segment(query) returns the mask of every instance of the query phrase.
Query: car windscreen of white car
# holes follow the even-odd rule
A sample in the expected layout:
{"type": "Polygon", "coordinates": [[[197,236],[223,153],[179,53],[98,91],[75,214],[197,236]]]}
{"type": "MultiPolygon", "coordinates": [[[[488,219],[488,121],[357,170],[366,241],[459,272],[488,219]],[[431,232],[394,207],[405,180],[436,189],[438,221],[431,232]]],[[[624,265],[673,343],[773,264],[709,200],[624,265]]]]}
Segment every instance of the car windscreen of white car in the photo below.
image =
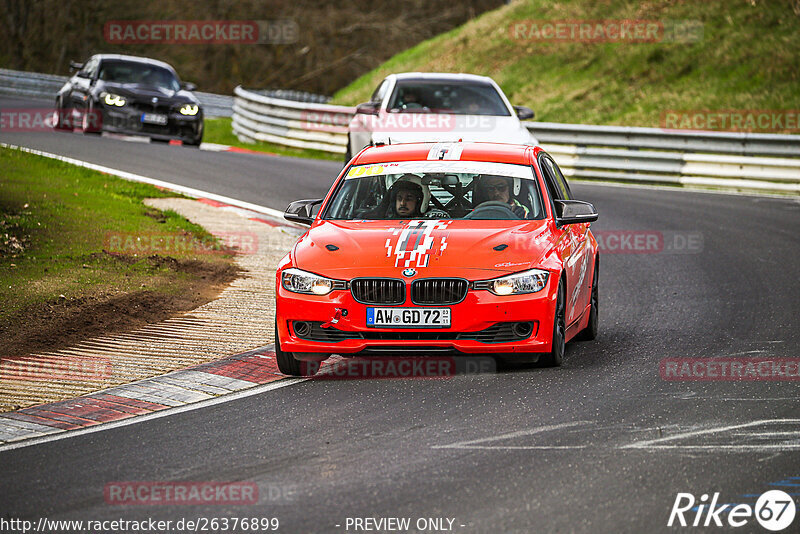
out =
{"type": "Polygon", "coordinates": [[[476,115],[509,116],[510,112],[495,88],[492,84],[471,82],[415,81],[410,80],[398,82],[391,96],[387,109],[391,112],[434,113],[450,113],[462,115],[476,115]]]}

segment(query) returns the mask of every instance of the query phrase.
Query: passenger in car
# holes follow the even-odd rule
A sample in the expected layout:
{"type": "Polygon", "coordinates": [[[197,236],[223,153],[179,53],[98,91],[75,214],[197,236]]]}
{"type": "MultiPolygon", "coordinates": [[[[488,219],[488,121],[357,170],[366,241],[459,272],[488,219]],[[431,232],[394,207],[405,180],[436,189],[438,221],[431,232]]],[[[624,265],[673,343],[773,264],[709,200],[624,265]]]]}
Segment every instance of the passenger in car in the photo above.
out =
{"type": "Polygon", "coordinates": [[[476,196],[476,201],[481,202],[492,201],[501,202],[505,204],[518,216],[523,219],[528,218],[529,213],[529,209],[517,200],[512,193],[513,183],[513,179],[509,177],[493,175],[483,175],[477,185],[477,191],[482,194],[476,196]]]}

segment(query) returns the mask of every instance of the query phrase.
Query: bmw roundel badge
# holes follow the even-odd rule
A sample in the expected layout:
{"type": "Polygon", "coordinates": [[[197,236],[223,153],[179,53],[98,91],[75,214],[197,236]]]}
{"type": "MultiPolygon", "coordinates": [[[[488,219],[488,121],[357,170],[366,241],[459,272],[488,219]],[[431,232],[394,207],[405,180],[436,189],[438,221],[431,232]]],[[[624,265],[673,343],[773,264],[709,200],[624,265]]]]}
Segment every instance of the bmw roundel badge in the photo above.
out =
{"type": "Polygon", "coordinates": [[[409,268],[402,271],[403,276],[408,277],[412,277],[416,274],[416,270],[412,268],[409,268]]]}

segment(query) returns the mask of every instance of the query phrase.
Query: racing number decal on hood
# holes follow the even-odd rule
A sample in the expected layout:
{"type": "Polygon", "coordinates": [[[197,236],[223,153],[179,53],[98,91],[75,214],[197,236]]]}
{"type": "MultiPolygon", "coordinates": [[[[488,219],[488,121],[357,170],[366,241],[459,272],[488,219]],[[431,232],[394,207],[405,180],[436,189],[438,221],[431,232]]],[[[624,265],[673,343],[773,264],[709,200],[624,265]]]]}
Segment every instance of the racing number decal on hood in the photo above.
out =
{"type": "Polygon", "coordinates": [[[389,230],[393,236],[386,239],[387,258],[395,257],[395,267],[407,268],[412,267],[422,268],[428,266],[431,254],[441,255],[447,249],[447,232],[440,232],[447,229],[451,221],[426,220],[413,220],[399,228],[393,228],[389,230]]]}

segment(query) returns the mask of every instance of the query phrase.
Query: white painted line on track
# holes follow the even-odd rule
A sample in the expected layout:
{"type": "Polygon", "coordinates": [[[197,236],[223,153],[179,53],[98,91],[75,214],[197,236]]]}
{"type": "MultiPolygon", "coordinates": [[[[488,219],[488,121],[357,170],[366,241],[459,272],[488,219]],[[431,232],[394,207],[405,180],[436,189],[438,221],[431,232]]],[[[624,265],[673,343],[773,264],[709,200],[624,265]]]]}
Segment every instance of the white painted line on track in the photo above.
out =
{"type": "Polygon", "coordinates": [[[10,443],[0,446],[0,453],[8,451],[88,434],[118,428],[208,407],[263,393],[309,380],[308,378],[286,378],[241,391],[224,395],[210,399],[161,410],[147,414],[79,429],[64,431],[42,437],[27,439],[18,443],[10,443]]]}
{"type": "Polygon", "coordinates": [[[540,445],[525,446],[481,445],[482,444],[503,440],[529,436],[546,432],[583,425],[589,425],[593,423],[589,421],[576,421],[574,422],[543,426],[474,440],[459,442],[447,445],[434,446],[431,448],[440,449],[522,449],[547,450],[552,449],[556,450],[577,449],[581,449],[586,447],[586,445],[564,446],[552,446],[540,445]]]}
{"type": "MultiPolygon", "coordinates": [[[[590,421],[581,421],[538,427],[474,440],[431,446],[435,449],[484,450],[508,451],[521,450],[541,450],[562,451],[595,449],[606,451],[611,449],[638,450],[649,452],[665,451],[680,452],[700,452],[783,453],[800,451],[800,440],[795,439],[800,435],[800,430],[778,430],[770,431],[760,428],[748,433],[746,429],[768,425],[793,425],[800,424],[800,419],[768,419],[733,425],[711,427],[698,430],[691,430],[660,438],[638,441],[632,443],[611,445],[607,443],[581,443],[562,445],[506,445],[494,443],[498,441],[542,434],[555,430],[571,429],[583,425],[592,425],[586,430],[595,431],[603,429],[590,421]],[[728,442],[705,444],[689,443],[681,444],[674,441],[714,435],[722,433],[721,439],[728,442]],[[730,437],[763,441],[760,443],[731,443],[734,439],[726,439],[725,432],[730,432],[730,437]],[[763,443],[764,439],[772,442],[763,443]]],[[[642,429],[639,431],[652,431],[655,429],[642,429]]]]}
{"type": "Polygon", "coordinates": [[[45,157],[119,177],[126,180],[145,183],[183,194],[195,198],[203,198],[242,208],[277,219],[287,225],[292,224],[283,220],[283,212],[278,210],[220,195],[136,174],[60,155],[8,143],[0,142],[0,147],[12,149],[45,157]]]}
{"type": "MultiPolygon", "coordinates": [[[[733,425],[720,426],[680,433],[660,438],[636,442],[620,447],[624,449],[644,449],[648,450],[671,449],[677,449],[690,451],[719,450],[750,452],[762,450],[796,451],[800,450],[800,443],[760,444],[722,444],[700,445],[664,444],[667,442],[749,428],[761,425],[776,424],[800,424],[800,419],[768,419],[733,425]]],[[[761,437],[770,434],[777,438],[782,437],[782,431],[774,432],[760,432],[756,434],[745,434],[761,437]]]]}

